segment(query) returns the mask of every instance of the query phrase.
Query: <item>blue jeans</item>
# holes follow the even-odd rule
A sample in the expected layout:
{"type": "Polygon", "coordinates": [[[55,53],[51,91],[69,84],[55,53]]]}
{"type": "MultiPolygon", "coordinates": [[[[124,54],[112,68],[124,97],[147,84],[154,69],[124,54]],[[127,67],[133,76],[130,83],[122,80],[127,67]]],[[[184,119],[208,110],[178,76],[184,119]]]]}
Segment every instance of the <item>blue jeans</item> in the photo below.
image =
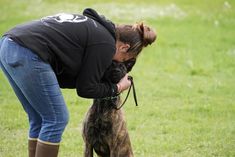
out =
{"type": "Polygon", "coordinates": [[[38,138],[39,140],[51,143],[60,143],[62,134],[68,122],[69,117],[67,108],[58,83],[56,76],[54,72],[49,64],[43,61],[34,53],[30,50],[19,45],[10,39],[5,37],[0,40],[0,66],[4,73],[8,79],[14,91],[22,105],[28,116],[30,126],[29,133],[29,138],[38,138]]]}

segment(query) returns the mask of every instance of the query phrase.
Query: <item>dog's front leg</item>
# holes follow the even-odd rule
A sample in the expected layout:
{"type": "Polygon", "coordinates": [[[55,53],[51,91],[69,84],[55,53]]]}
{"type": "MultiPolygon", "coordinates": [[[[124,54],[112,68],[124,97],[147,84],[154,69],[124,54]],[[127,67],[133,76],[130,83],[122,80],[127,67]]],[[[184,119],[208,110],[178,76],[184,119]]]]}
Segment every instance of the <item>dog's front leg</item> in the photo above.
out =
{"type": "Polygon", "coordinates": [[[110,157],[134,157],[133,153],[131,148],[126,148],[122,147],[121,149],[119,146],[119,148],[111,150],[110,153],[110,157]]]}
{"type": "Polygon", "coordinates": [[[131,144],[128,132],[125,131],[127,130],[121,130],[123,131],[119,132],[119,136],[112,146],[110,152],[110,157],[134,157],[132,150],[131,144]],[[124,134],[121,133],[125,132],[124,133],[124,134]]]}
{"type": "Polygon", "coordinates": [[[86,142],[84,154],[84,157],[93,157],[93,147],[91,146],[92,145],[86,142]]]}

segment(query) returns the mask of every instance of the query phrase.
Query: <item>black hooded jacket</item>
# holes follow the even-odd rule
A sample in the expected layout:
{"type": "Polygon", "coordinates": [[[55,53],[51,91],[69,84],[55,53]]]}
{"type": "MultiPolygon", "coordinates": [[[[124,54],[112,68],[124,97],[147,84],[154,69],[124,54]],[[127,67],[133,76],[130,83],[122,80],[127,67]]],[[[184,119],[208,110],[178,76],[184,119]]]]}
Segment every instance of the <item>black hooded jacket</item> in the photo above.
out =
{"type": "Polygon", "coordinates": [[[94,9],[84,9],[83,15],[62,13],[42,18],[42,19],[19,25],[4,34],[19,44],[27,48],[31,49],[34,53],[38,54],[40,58],[51,65],[54,70],[61,88],[76,88],[79,96],[87,98],[100,98],[114,96],[117,94],[117,85],[108,83],[102,82],[100,81],[105,71],[111,63],[116,50],[115,43],[115,28],[114,24],[98,14],[94,9]]]}

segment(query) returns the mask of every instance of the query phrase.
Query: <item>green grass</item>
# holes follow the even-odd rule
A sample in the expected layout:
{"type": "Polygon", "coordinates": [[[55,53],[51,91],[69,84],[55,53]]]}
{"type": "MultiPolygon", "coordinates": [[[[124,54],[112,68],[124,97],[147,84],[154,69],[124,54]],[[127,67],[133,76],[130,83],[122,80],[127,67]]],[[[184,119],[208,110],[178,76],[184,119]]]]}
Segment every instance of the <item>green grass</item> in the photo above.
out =
{"type": "MultiPolygon", "coordinates": [[[[134,78],[139,102],[139,106],[135,108],[133,99],[130,97],[124,108],[135,157],[208,157],[214,156],[223,157],[235,157],[235,28],[235,1],[231,0],[226,1],[220,0],[200,0],[196,1],[180,0],[147,0],[143,1],[137,0],[126,3],[124,0],[119,0],[114,2],[101,0],[97,1],[92,0],[79,2],[75,0],[69,0],[65,2],[54,0],[11,0],[0,0],[0,35],[17,24],[44,16],[60,12],[76,12],[81,13],[84,7],[93,7],[108,17],[110,16],[114,22],[123,23],[130,23],[143,20],[158,31],[158,41],[144,50],[131,74],[134,78]],[[111,7],[114,13],[109,12],[111,7]]],[[[25,157],[27,153],[27,117],[2,72],[0,73],[0,157],[25,157]]],[[[81,135],[82,120],[92,101],[77,97],[75,90],[62,90],[70,113],[70,122],[63,136],[60,152],[60,157],[82,157],[84,144],[81,135]]]]}

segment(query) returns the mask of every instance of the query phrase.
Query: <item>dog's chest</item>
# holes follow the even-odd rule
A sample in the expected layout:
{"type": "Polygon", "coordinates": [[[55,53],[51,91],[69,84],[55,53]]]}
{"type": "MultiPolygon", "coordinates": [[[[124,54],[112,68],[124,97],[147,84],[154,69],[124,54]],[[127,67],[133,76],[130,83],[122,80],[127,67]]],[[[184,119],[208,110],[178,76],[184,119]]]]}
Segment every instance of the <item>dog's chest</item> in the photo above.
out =
{"type": "MultiPolygon", "coordinates": [[[[89,115],[87,121],[86,120],[87,125],[86,125],[88,133],[90,137],[94,136],[98,136],[99,138],[97,139],[105,139],[106,137],[113,136],[114,133],[118,127],[123,121],[123,114],[122,110],[117,110],[111,105],[115,105],[114,104],[110,104],[110,101],[94,101],[93,105],[92,106],[89,111],[89,115]]],[[[118,102],[115,103],[119,103],[119,100],[118,102]]]]}

